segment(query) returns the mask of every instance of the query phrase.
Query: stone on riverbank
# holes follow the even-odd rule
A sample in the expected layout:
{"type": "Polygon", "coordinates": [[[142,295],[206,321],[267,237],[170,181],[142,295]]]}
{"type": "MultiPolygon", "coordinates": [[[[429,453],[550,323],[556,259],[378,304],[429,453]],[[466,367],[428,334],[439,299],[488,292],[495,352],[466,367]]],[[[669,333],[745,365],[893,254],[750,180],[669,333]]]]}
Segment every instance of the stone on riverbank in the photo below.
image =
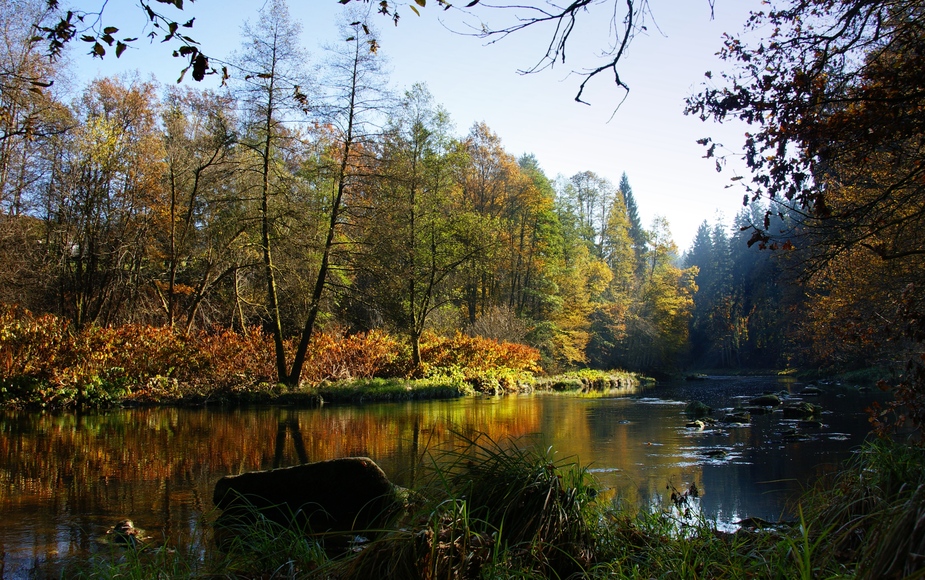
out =
{"type": "Polygon", "coordinates": [[[390,482],[386,475],[376,463],[365,457],[349,457],[265,471],[258,471],[223,477],[216,484],[213,496],[214,505],[223,511],[220,523],[233,524],[252,521],[258,514],[283,526],[294,526],[311,533],[364,531],[379,528],[404,505],[402,490],[390,482]]]}

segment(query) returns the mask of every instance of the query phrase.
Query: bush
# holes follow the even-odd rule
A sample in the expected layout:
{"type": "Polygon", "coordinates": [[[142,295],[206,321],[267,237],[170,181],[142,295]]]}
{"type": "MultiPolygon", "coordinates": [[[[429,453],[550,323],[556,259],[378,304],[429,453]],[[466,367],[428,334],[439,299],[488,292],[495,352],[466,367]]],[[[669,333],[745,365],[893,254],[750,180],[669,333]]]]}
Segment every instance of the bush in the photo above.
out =
{"type": "MultiPolygon", "coordinates": [[[[0,404],[10,407],[68,408],[73,407],[105,407],[126,400],[148,403],[218,400],[269,400],[277,397],[275,356],[272,339],[258,328],[240,333],[220,328],[185,335],[170,328],[131,324],[118,327],[88,327],[78,331],[63,320],[50,315],[38,317],[14,306],[0,309],[0,404]]],[[[538,371],[539,352],[531,347],[458,334],[451,338],[428,334],[423,341],[424,375],[431,382],[430,393],[481,391],[495,393],[516,390],[533,380],[532,372],[538,371]]],[[[302,378],[303,386],[316,387],[324,383],[376,378],[406,378],[412,374],[408,346],[380,330],[347,335],[342,329],[316,333],[310,342],[302,378]]],[[[289,360],[296,347],[291,340],[285,343],[289,360]]]]}

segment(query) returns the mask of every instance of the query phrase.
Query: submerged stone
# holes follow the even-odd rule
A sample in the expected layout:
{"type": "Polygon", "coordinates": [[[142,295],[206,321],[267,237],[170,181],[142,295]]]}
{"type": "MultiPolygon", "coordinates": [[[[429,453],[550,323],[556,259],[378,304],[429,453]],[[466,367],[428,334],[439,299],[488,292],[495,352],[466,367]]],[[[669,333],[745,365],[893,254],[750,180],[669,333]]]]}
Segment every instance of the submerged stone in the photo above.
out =
{"type": "Polygon", "coordinates": [[[687,414],[693,418],[699,418],[704,417],[712,413],[712,408],[700,401],[692,401],[687,405],[686,410],[687,414]]]}
{"type": "Polygon", "coordinates": [[[781,405],[781,399],[777,395],[773,394],[765,394],[754,398],[749,401],[750,405],[765,407],[775,407],[781,405]]]}

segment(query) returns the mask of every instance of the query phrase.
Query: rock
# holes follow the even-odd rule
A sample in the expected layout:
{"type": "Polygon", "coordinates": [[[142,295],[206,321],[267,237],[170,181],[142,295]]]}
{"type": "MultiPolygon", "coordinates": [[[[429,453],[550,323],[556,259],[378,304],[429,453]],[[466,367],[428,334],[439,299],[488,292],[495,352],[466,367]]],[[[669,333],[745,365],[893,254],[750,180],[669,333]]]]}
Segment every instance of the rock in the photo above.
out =
{"type": "Polygon", "coordinates": [[[801,395],[814,396],[823,394],[823,390],[817,387],[810,385],[801,390],[801,395]]]}
{"type": "Polygon", "coordinates": [[[700,373],[696,373],[685,376],[685,380],[690,381],[703,381],[708,379],[707,375],[700,373]]]}
{"type": "Polygon", "coordinates": [[[712,408],[699,401],[691,401],[686,408],[686,413],[693,418],[698,418],[706,416],[712,413],[712,408]]]}
{"type": "Polygon", "coordinates": [[[146,539],[144,534],[144,530],[135,527],[132,519],[126,519],[120,521],[105,533],[112,536],[111,542],[120,545],[128,547],[135,547],[140,542],[146,539]]]}
{"type": "Polygon", "coordinates": [[[763,415],[771,413],[772,411],[771,407],[750,405],[743,408],[743,410],[753,415],[763,415]]]}
{"type": "Polygon", "coordinates": [[[214,505],[223,511],[220,523],[235,524],[242,520],[246,523],[254,519],[257,511],[266,518],[285,526],[296,526],[312,533],[361,531],[382,528],[385,522],[404,505],[401,489],[391,483],[376,463],[365,457],[349,457],[265,471],[250,472],[221,478],[216,484],[213,496],[214,505]]]}
{"type": "Polygon", "coordinates": [[[765,394],[754,398],[749,401],[750,405],[765,407],[775,407],[781,405],[781,399],[777,395],[773,394],[765,394]]]}
{"type": "Polygon", "coordinates": [[[821,413],[821,407],[807,402],[801,402],[788,405],[783,408],[784,418],[791,419],[808,419],[820,413],[821,413]]]}
{"type": "Polygon", "coordinates": [[[750,413],[746,411],[735,411],[737,412],[727,413],[724,420],[728,423],[750,423],[751,419],[750,413]]]}
{"type": "Polygon", "coordinates": [[[714,459],[720,459],[725,458],[728,454],[726,450],[720,449],[710,449],[699,452],[701,456],[714,459]]]}
{"type": "Polygon", "coordinates": [[[685,427],[699,430],[703,430],[704,429],[706,425],[703,421],[699,420],[695,420],[686,424],[685,427]]]}

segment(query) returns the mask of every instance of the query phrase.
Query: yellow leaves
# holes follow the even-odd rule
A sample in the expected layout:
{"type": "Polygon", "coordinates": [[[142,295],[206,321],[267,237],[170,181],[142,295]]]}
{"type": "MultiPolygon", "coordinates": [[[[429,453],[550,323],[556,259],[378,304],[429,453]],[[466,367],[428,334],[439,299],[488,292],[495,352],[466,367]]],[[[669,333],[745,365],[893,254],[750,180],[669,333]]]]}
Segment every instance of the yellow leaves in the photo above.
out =
{"type": "Polygon", "coordinates": [[[78,134],[79,144],[79,150],[82,151],[89,163],[101,167],[108,166],[115,161],[116,154],[120,148],[120,136],[117,126],[113,121],[101,116],[90,117],[81,127],[78,134]]]}

